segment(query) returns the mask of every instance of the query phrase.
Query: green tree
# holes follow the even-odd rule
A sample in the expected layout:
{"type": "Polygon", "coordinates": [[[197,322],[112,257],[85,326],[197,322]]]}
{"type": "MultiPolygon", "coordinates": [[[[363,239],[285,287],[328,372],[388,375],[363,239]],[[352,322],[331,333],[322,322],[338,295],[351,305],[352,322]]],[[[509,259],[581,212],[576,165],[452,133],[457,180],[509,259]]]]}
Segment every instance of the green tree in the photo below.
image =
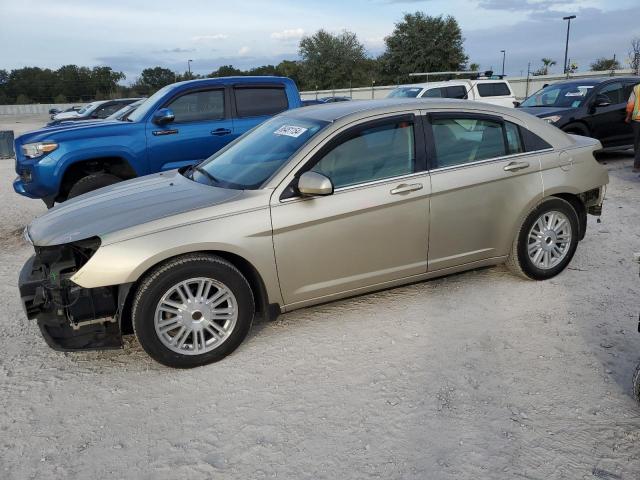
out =
{"type": "Polygon", "coordinates": [[[469,70],[475,72],[479,71],[480,67],[480,65],[476,63],[471,63],[469,66],[469,70]]]}
{"type": "Polygon", "coordinates": [[[591,70],[593,71],[616,70],[621,68],[620,62],[614,58],[610,58],[602,57],[597,59],[592,63],[590,65],[591,70]]]}
{"type": "Polygon", "coordinates": [[[302,86],[302,66],[301,62],[297,61],[284,60],[276,66],[276,73],[278,76],[282,76],[290,78],[300,87],[302,86]]]}
{"type": "Polygon", "coordinates": [[[303,38],[299,45],[299,53],[302,59],[302,79],[303,87],[326,89],[346,87],[351,83],[363,83],[363,67],[367,59],[364,46],[358,40],[356,34],[345,30],[341,34],[334,35],[322,29],[314,34],[303,38]]]}
{"type": "Polygon", "coordinates": [[[385,38],[386,50],[380,59],[383,64],[383,72],[388,79],[398,75],[406,76],[410,73],[444,71],[457,71],[462,69],[466,63],[468,58],[464,50],[462,32],[458,23],[453,16],[429,16],[422,12],[406,13],[402,20],[396,24],[392,34],[385,38]]]}
{"type": "Polygon", "coordinates": [[[14,102],[18,105],[29,104],[33,103],[32,101],[27,95],[23,94],[19,94],[16,98],[16,102],[14,102]]]}
{"type": "Polygon", "coordinates": [[[216,70],[207,76],[210,77],[217,77],[238,76],[245,75],[245,72],[236,68],[231,65],[223,65],[216,70]]]}
{"type": "Polygon", "coordinates": [[[542,64],[544,65],[537,71],[541,73],[535,73],[533,74],[544,75],[548,75],[549,73],[549,68],[552,66],[556,65],[557,63],[556,61],[546,57],[541,59],[542,64]]]}
{"type": "Polygon", "coordinates": [[[158,66],[151,68],[147,68],[143,70],[140,77],[134,85],[134,88],[146,94],[151,94],[163,87],[176,82],[176,74],[169,69],[158,66]]]}
{"type": "Polygon", "coordinates": [[[63,104],[68,102],[66,101],[68,101],[66,96],[62,94],[59,94],[54,97],[54,103],[59,104],[63,104]]]}

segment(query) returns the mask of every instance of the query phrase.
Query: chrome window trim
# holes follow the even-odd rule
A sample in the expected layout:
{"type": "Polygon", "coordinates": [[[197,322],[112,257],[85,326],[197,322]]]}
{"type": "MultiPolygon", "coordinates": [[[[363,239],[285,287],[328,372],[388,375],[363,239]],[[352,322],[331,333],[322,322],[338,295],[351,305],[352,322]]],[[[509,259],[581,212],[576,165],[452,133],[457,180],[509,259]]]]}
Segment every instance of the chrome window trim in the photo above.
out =
{"type": "MultiPolygon", "coordinates": [[[[394,183],[398,181],[402,181],[404,179],[410,179],[421,176],[426,176],[427,178],[430,174],[428,170],[421,171],[399,176],[385,178],[357,184],[336,188],[332,194],[326,196],[331,196],[353,190],[375,186],[387,183],[394,183]]],[[[299,201],[305,201],[310,199],[322,197],[321,194],[317,196],[307,196],[293,197],[285,199],[282,199],[278,202],[281,204],[299,201]]]]}
{"type": "Polygon", "coordinates": [[[530,152],[524,152],[486,159],[444,167],[441,167],[429,170],[430,173],[437,173],[460,169],[479,165],[498,162],[521,157],[528,157],[537,154],[550,153],[556,150],[553,148],[546,148],[548,149],[538,150],[530,152]]]}

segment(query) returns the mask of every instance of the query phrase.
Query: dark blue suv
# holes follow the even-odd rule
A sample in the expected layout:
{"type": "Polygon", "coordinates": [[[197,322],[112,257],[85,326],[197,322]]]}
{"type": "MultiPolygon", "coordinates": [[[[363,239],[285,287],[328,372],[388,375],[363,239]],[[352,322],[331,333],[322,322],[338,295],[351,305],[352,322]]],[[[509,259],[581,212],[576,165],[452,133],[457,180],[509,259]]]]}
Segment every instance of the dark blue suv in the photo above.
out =
{"type": "Polygon", "coordinates": [[[16,192],[27,197],[43,199],[49,208],[55,203],[122,180],[199,163],[244,133],[271,116],[286,110],[301,107],[301,101],[296,85],[291,79],[280,77],[224,77],[181,82],[164,87],[149,98],[124,120],[105,121],[98,123],[55,126],[27,133],[17,138],[15,144],[17,177],[13,185],[16,192]]]}

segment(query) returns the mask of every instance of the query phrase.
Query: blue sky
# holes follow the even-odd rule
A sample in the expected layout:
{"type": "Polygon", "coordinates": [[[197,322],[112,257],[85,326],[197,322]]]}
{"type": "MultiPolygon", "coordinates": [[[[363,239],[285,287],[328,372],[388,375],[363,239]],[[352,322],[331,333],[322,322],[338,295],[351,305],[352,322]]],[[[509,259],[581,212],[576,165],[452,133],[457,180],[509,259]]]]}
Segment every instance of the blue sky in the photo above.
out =
{"type": "Polygon", "coordinates": [[[372,56],[384,50],[384,37],[392,32],[394,23],[400,20],[404,12],[423,11],[431,15],[450,14],[457,18],[462,28],[470,61],[481,64],[481,69],[500,69],[502,48],[507,50],[506,72],[512,76],[526,70],[528,60],[537,68],[543,55],[559,61],[556,70],[561,70],[567,24],[560,18],[569,13],[579,15],[572,25],[570,56],[584,70],[595,57],[614,55],[626,62],[631,38],[640,36],[640,3],[636,0],[422,0],[382,0],[266,1],[244,0],[240,2],[192,0],[111,0],[107,1],[81,0],[0,0],[0,68],[8,69],[29,66],[57,67],[71,63],[89,66],[106,64],[127,73],[127,82],[133,82],[143,67],[161,65],[179,71],[186,70],[187,59],[192,59],[192,70],[198,73],[208,73],[225,63],[244,68],[296,58],[299,39],[321,28],[336,32],[347,29],[356,33],[372,56]]]}

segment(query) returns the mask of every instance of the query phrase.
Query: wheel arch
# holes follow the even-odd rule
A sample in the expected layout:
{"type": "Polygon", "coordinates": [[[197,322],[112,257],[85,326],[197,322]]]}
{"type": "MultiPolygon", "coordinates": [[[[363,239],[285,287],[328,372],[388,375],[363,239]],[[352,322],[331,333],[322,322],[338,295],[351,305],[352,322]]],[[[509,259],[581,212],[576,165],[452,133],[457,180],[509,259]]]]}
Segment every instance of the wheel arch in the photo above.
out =
{"type": "Polygon", "coordinates": [[[81,178],[87,175],[103,172],[112,174],[124,180],[137,177],[138,174],[128,159],[122,156],[103,156],[74,161],[65,165],[62,172],[56,201],[62,201],[66,199],[72,186],[81,178]]]}
{"type": "Polygon", "coordinates": [[[133,333],[131,310],[134,297],[139,286],[146,277],[154,270],[160,266],[179,257],[198,253],[217,256],[229,262],[240,271],[249,284],[254,296],[254,302],[256,315],[260,315],[267,319],[275,318],[279,312],[279,306],[269,303],[269,298],[263,278],[253,264],[243,257],[231,252],[220,250],[195,250],[191,252],[182,253],[166,258],[148,267],[138,278],[135,282],[121,285],[118,292],[119,316],[120,326],[123,333],[133,333]]]}
{"type": "Polygon", "coordinates": [[[562,199],[570,203],[575,210],[578,216],[578,221],[580,230],[578,235],[579,240],[583,240],[586,234],[587,218],[587,210],[585,205],[581,198],[578,195],[566,192],[561,192],[559,193],[555,193],[548,198],[552,198],[554,197],[562,199]]]}

